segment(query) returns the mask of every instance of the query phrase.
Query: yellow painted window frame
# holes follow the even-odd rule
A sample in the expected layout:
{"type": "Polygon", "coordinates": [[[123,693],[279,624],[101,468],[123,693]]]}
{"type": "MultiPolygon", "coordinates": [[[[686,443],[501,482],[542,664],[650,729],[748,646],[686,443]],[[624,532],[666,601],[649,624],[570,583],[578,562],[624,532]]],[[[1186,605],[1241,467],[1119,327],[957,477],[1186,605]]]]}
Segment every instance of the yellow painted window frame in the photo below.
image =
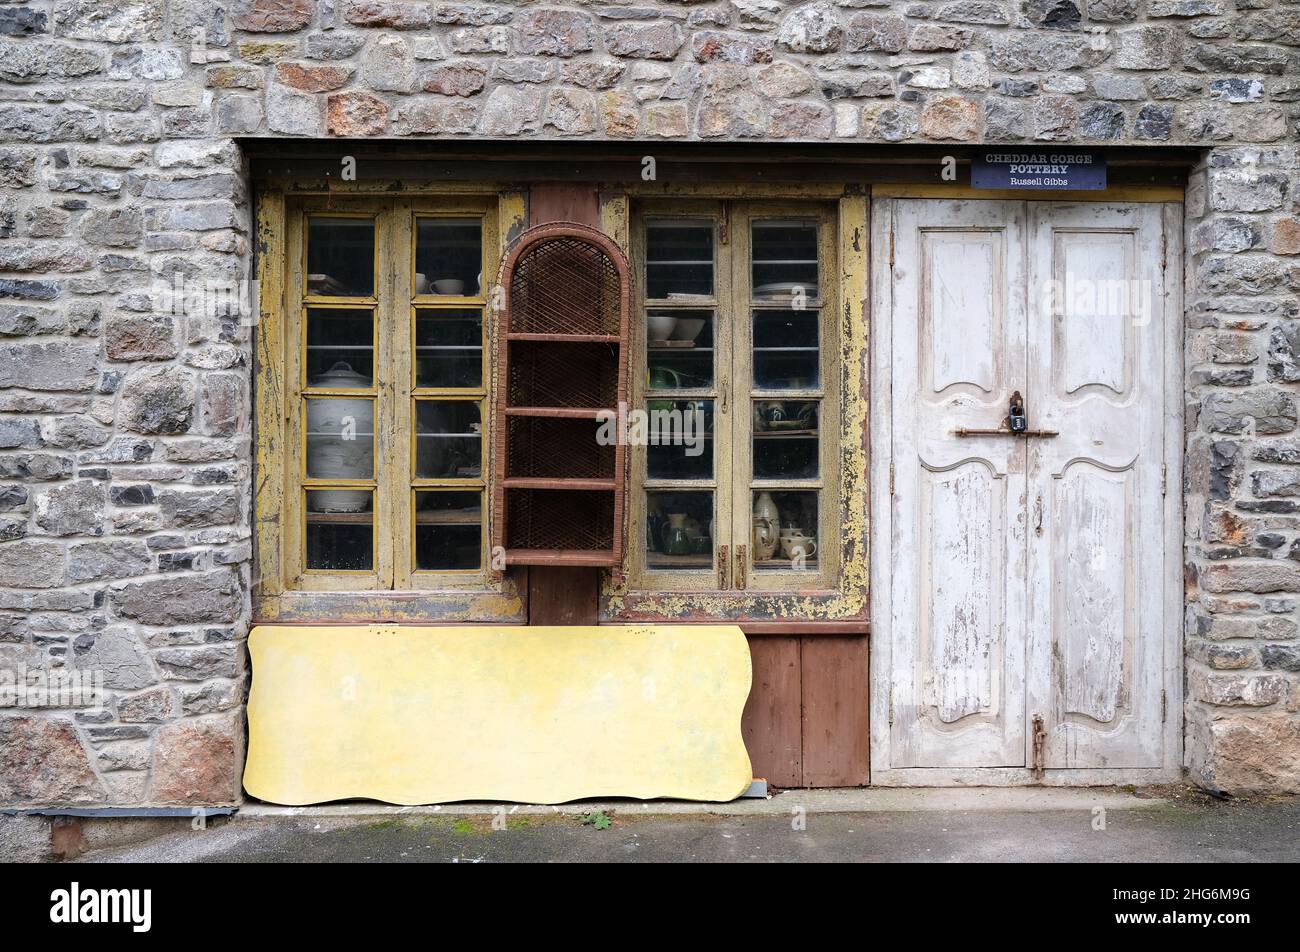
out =
{"type": "Polygon", "coordinates": [[[524,606],[513,580],[494,578],[490,570],[490,507],[487,494],[492,432],[488,400],[493,372],[490,357],[493,287],[507,235],[517,233],[523,222],[524,200],[519,192],[482,187],[465,192],[412,196],[288,194],[272,188],[258,195],[258,321],[255,336],[255,410],[257,445],[255,507],[257,576],[254,580],[254,611],[259,620],[327,618],[339,620],[519,620],[524,606]],[[305,395],[327,392],[306,387],[302,363],[307,307],[375,307],[375,377],[371,390],[339,392],[350,397],[369,395],[375,399],[376,478],[348,483],[346,487],[374,490],[374,571],[305,570],[304,487],[341,486],[340,481],[305,479],[305,395]],[[371,297],[310,296],[306,287],[306,226],[312,215],[373,217],[376,223],[376,285],[371,297]],[[471,388],[416,388],[414,353],[417,316],[422,310],[481,308],[483,312],[483,371],[479,386],[471,388]],[[475,491],[483,498],[479,569],[426,571],[415,569],[416,492],[427,490],[475,491]],[[479,217],[483,224],[483,280],[477,296],[414,294],[416,233],[420,219],[479,217]],[[418,400],[472,400],[480,405],[482,458],[479,477],[426,479],[414,476],[417,404],[418,400]]]}

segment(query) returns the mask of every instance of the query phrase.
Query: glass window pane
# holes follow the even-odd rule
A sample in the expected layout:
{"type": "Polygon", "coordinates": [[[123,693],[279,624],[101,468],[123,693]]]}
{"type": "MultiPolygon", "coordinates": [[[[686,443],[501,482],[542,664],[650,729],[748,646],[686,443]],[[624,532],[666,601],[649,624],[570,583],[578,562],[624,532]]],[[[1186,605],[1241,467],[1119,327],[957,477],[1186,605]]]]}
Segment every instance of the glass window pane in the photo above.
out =
{"type": "Polygon", "coordinates": [[[417,310],[415,369],[417,387],[444,388],[477,388],[482,386],[483,338],[481,309],[461,309],[417,310]]]}
{"type": "Polygon", "coordinates": [[[712,311],[694,310],[650,310],[647,315],[647,341],[648,385],[650,389],[689,389],[711,387],[714,379],[714,315],[712,311]]]}
{"type": "Polygon", "coordinates": [[[652,569],[690,569],[709,571],[713,569],[715,521],[712,492],[702,491],[647,491],[645,538],[647,566],[652,569]]]}
{"type": "Polygon", "coordinates": [[[708,220],[672,220],[660,219],[647,221],[647,259],[646,296],[651,299],[664,299],[682,296],[712,295],[714,290],[713,223],[708,220]]]}
{"type": "Polygon", "coordinates": [[[417,402],[415,471],[418,478],[478,478],[482,473],[481,406],[477,401],[438,401],[422,400],[417,402]]]}
{"type": "Polygon", "coordinates": [[[374,222],[370,219],[326,217],[312,217],[309,222],[308,245],[308,269],[307,286],[309,294],[336,296],[368,296],[374,293],[374,222]]]}
{"type": "Polygon", "coordinates": [[[307,490],[306,498],[305,568],[315,570],[369,571],[373,569],[373,493],[368,490],[307,490]]]}
{"type": "Polygon", "coordinates": [[[818,539],[818,491],[794,491],[758,490],[753,493],[753,521],[751,557],[756,570],[816,570],[818,539]]]}
{"type": "Polygon", "coordinates": [[[753,447],[752,462],[754,479],[792,479],[817,478],[819,471],[818,401],[754,401],[753,406],[753,447]]]}
{"type": "Polygon", "coordinates": [[[416,565],[417,570],[476,570],[481,564],[482,497],[480,492],[421,491],[416,493],[415,535],[416,565]]]}
{"type": "Polygon", "coordinates": [[[370,387],[373,375],[373,330],[374,326],[373,313],[370,309],[341,309],[309,308],[307,314],[307,337],[306,372],[309,386],[349,386],[370,387]],[[341,378],[323,383],[317,381],[335,371],[341,374],[344,370],[351,371],[365,381],[346,381],[341,378]]]}
{"type": "Polygon", "coordinates": [[[374,401],[369,398],[314,398],[307,398],[306,473],[309,478],[332,479],[370,479],[374,477],[374,401]]]}
{"type": "Polygon", "coordinates": [[[817,388],[820,384],[819,335],[820,311],[816,309],[802,310],[758,310],[753,312],[754,386],[760,389],[802,389],[817,388]]]}
{"type": "MultiPolygon", "coordinates": [[[[714,400],[648,400],[647,405],[647,474],[650,479],[707,479],[713,477],[713,446],[714,400]]],[[[630,437],[635,443],[638,434],[632,433],[630,437]]]]}
{"type": "Polygon", "coordinates": [[[482,221],[477,218],[455,219],[435,219],[423,218],[418,221],[416,244],[415,294],[479,296],[482,292],[482,221]]]}
{"type": "Polygon", "coordinates": [[[754,298],[776,298],[801,295],[815,299],[818,294],[817,224],[810,221],[771,220],[754,222],[752,226],[752,277],[754,298]]]}

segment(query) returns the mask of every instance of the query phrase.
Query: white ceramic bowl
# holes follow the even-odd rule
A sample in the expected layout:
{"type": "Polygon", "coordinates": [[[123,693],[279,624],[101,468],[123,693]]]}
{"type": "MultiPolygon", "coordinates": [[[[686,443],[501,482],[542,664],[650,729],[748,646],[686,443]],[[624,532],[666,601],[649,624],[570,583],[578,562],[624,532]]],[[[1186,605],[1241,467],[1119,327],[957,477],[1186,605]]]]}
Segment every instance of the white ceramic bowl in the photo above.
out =
{"type": "Polygon", "coordinates": [[[464,281],[457,279],[440,279],[433,282],[436,293],[443,295],[459,295],[463,293],[464,289],[464,281]]]}
{"type": "Polygon", "coordinates": [[[330,513],[356,513],[365,511],[370,499],[370,492],[358,490],[318,490],[312,492],[312,501],[319,511],[330,513]]]}
{"type": "Polygon", "coordinates": [[[665,341],[669,339],[676,327],[678,319],[670,315],[652,314],[647,317],[647,322],[650,341],[665,341]]]}
{"type": "Polygon", "coordinates": [[[706,322],[706,318],[677,318],[677,323],[671,334],[671,339],[681,341],[693,341],[697,338],[706,322]]]}

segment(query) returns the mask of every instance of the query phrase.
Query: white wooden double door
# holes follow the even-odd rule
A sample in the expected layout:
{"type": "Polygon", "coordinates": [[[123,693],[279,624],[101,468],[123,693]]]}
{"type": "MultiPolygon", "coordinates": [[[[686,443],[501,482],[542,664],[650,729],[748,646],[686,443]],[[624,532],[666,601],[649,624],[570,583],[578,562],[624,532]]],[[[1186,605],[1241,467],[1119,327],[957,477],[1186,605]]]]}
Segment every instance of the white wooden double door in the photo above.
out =
{"type": "Polygon", "coordinates": [[[1180,757],[1180,328],[1177,274],[1180,209],[1176,205],[894,199],[874,207],[873,348],[873,782],[885,784],[1034,783],[1080,784],[1162,779],[1176,774],[1180,757]],[[1009,434],[1009,406],[1018,396],[1025,410],[1027,434],[1009,434]]]}

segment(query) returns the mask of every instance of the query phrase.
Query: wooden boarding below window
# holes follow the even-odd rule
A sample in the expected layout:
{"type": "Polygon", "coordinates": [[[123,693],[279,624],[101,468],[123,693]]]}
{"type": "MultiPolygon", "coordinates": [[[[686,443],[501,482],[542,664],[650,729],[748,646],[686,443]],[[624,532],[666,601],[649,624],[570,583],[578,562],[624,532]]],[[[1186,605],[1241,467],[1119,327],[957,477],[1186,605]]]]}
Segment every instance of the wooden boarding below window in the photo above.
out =
{"type": "Polygon", "coordinates": [[[753,775],[741,732],[741,716],[751,684],[750,653],[739,626],[634,625],[630,626],[318,627],[258,626],[248,637],[254,677],[248,705],[249,741],[244,786],[250,796],[272,803],[299,805],[358,798],[408,805],[472,800],[558,803],[587,798],[616,797],[727,801],[744,794],[753,775]]]}

